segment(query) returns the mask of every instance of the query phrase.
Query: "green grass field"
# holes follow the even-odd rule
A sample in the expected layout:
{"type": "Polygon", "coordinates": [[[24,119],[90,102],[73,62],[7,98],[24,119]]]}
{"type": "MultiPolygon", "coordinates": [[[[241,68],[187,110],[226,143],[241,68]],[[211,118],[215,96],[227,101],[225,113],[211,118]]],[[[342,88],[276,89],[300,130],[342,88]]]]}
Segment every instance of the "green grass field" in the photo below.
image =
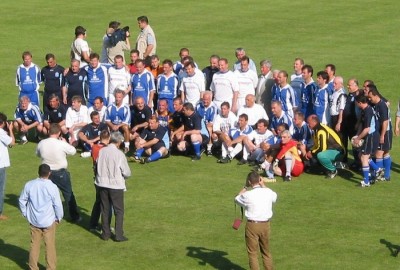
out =
{"type": "MultiPolygon", "coordinates": [[[[109,21],[117,19],[124,25],[130,25],[133,44],[137,33],[136,16],[147,15],[157,36],[158,54],[161,59],[169,58],[176,61],[180,47],[189,47],[192,55],[201,68],[207,65],[210,54],[218,54],[234,62],[234,48],[243,46],[256,63],[265,58],[271,59],[274,68],[287,70],[291,74],[294,57],[301,57],[317,71],[322,70],[327,63],[335,63],[338,74],[347,79],[354,76],[360,80],[373,79],[380,90],[390,101],[393,121],[398,99],[398,56],[400,25],[398,2],[394,0],[312,1],[172,1],[52,1],[36,0],[20,3],[4,0],[0,4],[0,24],[3,28],[0,43],[2,95],[0,101],[0,110],[12,117],[18,94],[14,81],[15,69],[21,62],[21,52],[29,49],[33,54],[33,61],[41,67],[45,65],[44,55],[52,51],[56,56],[60,65],[67,66],[70,46],[75,26],[82,25],[88,30],[88,43],[94,51],[100,52],[102,36],[109,21]]],[[[79,225],[62,222],[57,231],[58,269],[248,269],[243,226],[238,232],[230,228],[235,217],[233,199],[242,186],[250,167],[233,164],[221,165],[216,163],[216,158],[206,157],[196,164],[187,158],[174,156],[153,164],[142,165],[130,163],[134,175],[128,180],[125,198],[125,233],[129,240],[123,243],[105,242],[86,230],[94,197],[91,162],[76,155],[68,160],[76,198],[84,219],[79,225]]],[[[359,188],[360,175],[342,170],[334,180],[326,180],[321,176],[305,174],[290,183],[279,182],[268,185],[279,194],[273,217],[271,243],[275,269],[400,269],[399,260],[392,251],[400,246],[399,175],[400,171],[398,138],[394,137],[392,182],[379,183],[368,189],[359,188]]],[[[30,240],[28,224],[19,213],[17,200],[25,182],[35,177],[40,160],[34,155],[36,143],[10,148],[12,166],[8,170],[4,213],[11,219],[0,223],[0,269],[26,269],[30,240]]],[[[41,263],[44,270],[44,249],[42,249],[41,263]]]]}

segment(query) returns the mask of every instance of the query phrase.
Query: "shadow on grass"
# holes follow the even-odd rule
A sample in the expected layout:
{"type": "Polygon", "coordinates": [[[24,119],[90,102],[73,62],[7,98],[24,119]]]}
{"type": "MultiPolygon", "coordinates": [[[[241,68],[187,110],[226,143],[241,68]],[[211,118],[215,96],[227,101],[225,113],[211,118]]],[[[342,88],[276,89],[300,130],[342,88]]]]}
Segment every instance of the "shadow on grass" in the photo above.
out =
{"type": "Polygon", "coordinates": [[[399,245],[395,245],[388,241],[384,239],[380,239],[380,243],[386,245],[386,246],[389,250],[391,254],[392,257],[397,257],[400,251],[400,247],[399,245]]]}
{"type": "Polygon", "coordinates": [[[188,253],[187,251],[187,256],[194,258],[199,259],[198,264],[204,266],[208,264],[215,269],[226,270],[245,270],[245,268],[235,264],[225,257],[223,257],[229,254],[225,252],[217,250],[213,250],[202,247],[187,247],[188,253]]]}
{"type": "MultiPolygon", "coordinates": [[[[0,239],[0,256],[7,258],[13,261],[18,265],[20,269],[27,269],[28,267],[27,261],[29,257],[29,252],[17,246],[11,244],[5,243],[3,239],[0,239]]],[[[47,268],[43,265],[39,264],[39,268],[41,269],[45,269],[47,268]]]]}
{"type": "Polygon", "coordinates": [[[392,161],[391,169],[393,172],[400,173],[400,165],[392,161]]]}
{"type": "Polygon", "coordinates": [[[11,194],[6,194],[5,199],[4,197],[4,202],[19,209],[19,195],[11,194]]]}

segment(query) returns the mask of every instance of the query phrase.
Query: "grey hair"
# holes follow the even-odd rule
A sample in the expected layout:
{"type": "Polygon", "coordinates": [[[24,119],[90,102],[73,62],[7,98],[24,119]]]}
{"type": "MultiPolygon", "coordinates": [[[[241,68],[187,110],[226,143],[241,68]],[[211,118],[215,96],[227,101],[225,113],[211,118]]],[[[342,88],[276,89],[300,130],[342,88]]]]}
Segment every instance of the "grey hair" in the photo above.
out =
{"type": "Polygon", "coordinates": [[[272,65],[271,61],[267,60],[263,60],[260,62],[260,66],[264,66],[264,65],[268,67],[270,70],[272,66],[272,65]]]}
{"type": "Polygon", "coordinates": [[[121,132],[117,131],[118,132],[112,132],[110,136],[110,143],[119,143],[124,141],[124,138],[121,132]]]}
{"type": "Polygon", "coordinates": [[[292,135],[291,135],[289,130],[283,130],[285,131],[281,132],[281,136],[285,134],[291,139],[292,137],[292,135]]]}

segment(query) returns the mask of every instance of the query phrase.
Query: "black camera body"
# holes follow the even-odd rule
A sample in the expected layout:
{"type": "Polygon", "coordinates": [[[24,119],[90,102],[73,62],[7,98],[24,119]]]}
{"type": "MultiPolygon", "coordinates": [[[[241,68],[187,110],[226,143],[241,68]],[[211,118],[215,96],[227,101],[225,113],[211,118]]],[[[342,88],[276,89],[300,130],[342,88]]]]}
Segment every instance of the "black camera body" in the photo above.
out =
{"type": "Polygon", "coordinates": [[[129,26],[124,26],[126,27],[116,29],[112,34],[108,34],[107,36],[111,46],[112,47],[116,46],[117,43],[121,41],[125,41],[127,37],[127,32],[129,32],[129,26]]]}

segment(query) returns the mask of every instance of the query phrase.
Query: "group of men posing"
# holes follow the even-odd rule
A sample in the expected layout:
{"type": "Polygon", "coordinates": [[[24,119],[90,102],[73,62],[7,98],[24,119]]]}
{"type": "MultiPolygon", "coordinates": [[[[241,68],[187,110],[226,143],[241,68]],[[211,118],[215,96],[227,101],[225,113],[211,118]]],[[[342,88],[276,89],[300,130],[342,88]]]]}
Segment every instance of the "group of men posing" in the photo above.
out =
{"type": "MultiPolygon", "coordinates": [[[[16,111],[14,127],[23,133],[35,126],[38,132],[46,133],[50,123],[58,123],[64,134],[68,134],[70,143],[76,146],[80,141],[84,150],[82,157],[89,157],[92,146],[98,141],[101,130],[121,131],[124,136],[124,152],[136,149],[131,159],[143,163],[152,162],[169,155],[170,149],[193,155],[191,160],[199,160],[204,150],[209,156],[221,149],[219,163],[227,163],[240,154],[239,164],[254,163],[266,170],[267,178],[274,179],[274,175],[282,175],[286,182],[304,171],[303,164],[309,165],[315,159],[326,168],[328,177],[333,178],[337,173],[335,164],[340,161],[347,164],[348,141],[357,134],[356,143],[361,139],[365,142],[360,149],[353,148],[355,162],[351,166],[358,169],[361,165],[365,175],[370,175],[369,165],[373,167],[372,178],[377,174],[379,179],[390,180],[390,155],[392,127],[386,100],[379,93],[372,81],[366,81],[361,91],[355,78],[348,80],[348,93],[344,88],[343,78],[335,75],[336,67],[329,63],[324,70],[317,73],[316,83],[313,79],[313,68],[298,57],[294,62],[294,74],[290,76],[283,70],[272,70],[271,62],[267,60],[260,61],[261,73],[258,77],[254,61],[247,56],[243,48],[235,49],[237,60],[230,71],[227,59],[212,54],[209,66],[200,71],[187,48],[182,48],[179,53],[181,59],[175,63],[166,58],[160,66],[159,56],[152,54],[148,66],[135,49],[131,53],[131,64],[125,65],[123,55],[115,55],[113,65],[100,63],[97,53],[90,53],[89,64],[81,68],[75,67],[78,74],[84,71],[82,88],[70,95],[71,84],[67,79],[68,73],[73,72],[76,59],[72,59],[70,71],[60,69],[52,79],[42,69],[42,77],[45,81],[44,114],[42,119],[39,109],[24,94],[16,111]],[[46,89],[54,89],[56,79],[59,92],[48,95],[46,89]],[[65,111],[63,104],[72,105],[65,111]],[[372,161],[371,157],[375,157],[377,165],[372,161]],[[135,147],[130,146],[132,140],[135,147]]],[[[49,66],[55,63],[54,55],[46,55],[49,66]]],[[[23,53],[24,62],[31,60],[31,54],[23,53]]],[[[369,177],[364,176],[364,186],[369,186],[369,177]]],[[[21,142],[25,144],[26,138],[21,136],[21,142]]]]}

